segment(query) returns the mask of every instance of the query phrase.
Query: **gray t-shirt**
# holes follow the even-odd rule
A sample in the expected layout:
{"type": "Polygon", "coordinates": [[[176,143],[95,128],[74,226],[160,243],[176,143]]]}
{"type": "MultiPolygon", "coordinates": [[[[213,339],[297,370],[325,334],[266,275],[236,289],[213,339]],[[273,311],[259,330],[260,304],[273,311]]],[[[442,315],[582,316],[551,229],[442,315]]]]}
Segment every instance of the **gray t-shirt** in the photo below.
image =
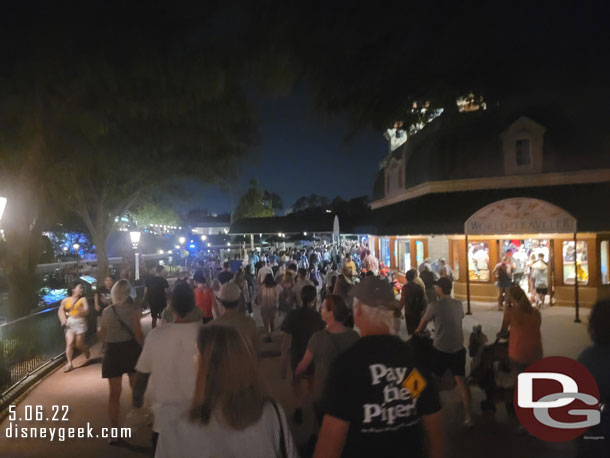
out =
{"type": "Polygon", "coordinates": [[[359,339],[359,334],[352,329],[348,329],[344,332],[335,334],[330,333],[325,329],[313,334],[308,344],[308,350],[312,353],[315,370],[314,385],[314,400],[320,400],[323,394],[326,378],[332,364],[336,357],[348,348],[359,339]]]}
{"type": "Polygon", "coordinates": [[[461,350],[464,346],[464,342],[462,326],[462,320],[464,316],[463,307],[461,302],[450,297],[444,297],[429,304],[426,310],[423,318],[427,321],[432,321],[435,329],[434,341],[433,343],[435,348],[443,352],[452,353],[461,350]]]}
{"type": "Polygon", "coordinates": [[[135,316],[139,316],[140,312],[137,306],[132,302],[128,303],[116,304],[106,307],[102,313],[101,323],[105,330],[104,342],[109,343],[125,342],[133,339],[134,338],[119,321],[119,317],[124,324],[130,328],[133,332],[132,328],[135,316]],[[117,313],[112,310],[114,308],[117,313]]]}

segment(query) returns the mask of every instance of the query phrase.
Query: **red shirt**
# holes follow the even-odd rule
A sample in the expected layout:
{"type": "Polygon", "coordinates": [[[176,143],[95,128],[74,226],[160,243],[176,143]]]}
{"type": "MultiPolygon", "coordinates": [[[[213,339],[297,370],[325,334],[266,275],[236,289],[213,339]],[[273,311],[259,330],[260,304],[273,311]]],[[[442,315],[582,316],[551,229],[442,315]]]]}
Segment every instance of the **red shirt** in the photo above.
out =
{"type": "Polygon", "coordinates": [[[202,286],[198,286],[194,291],[195,304],[202,312],[204,318],[213,318],[212,306],[214,299],[213,291],[209,288],[202,286]]]}

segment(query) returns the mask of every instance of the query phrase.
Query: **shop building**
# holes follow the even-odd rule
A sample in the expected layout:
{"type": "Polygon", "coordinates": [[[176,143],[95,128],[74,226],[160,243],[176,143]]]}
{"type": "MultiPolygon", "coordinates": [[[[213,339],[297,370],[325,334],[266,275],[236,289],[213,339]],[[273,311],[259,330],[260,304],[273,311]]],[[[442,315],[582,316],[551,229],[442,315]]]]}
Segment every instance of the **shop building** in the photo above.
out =
{"type": "MultiPolygon", "coordinates": [[[[509,249],[526,268],[530,256],[542,253],[548,266],[549,294],[546,301],[565,306],[591,306],[597,298],[610,295],[609,261],[610,253],[610,140],[604,129],[596,129],[583,119],[563,115],[556,110],[522,109],[444,113],[389,154],[380,164],[373,191],[371,224],[377,229],[369,235],[369,243],[381,261],[395,271],[400,278],[407,270],[418,266],[428,258],[445,258],[454,271],[455,295],[460,299],[494,302],[497,296],[492,270],[509,249]]],[[[521,284],[528,289],[527,279],[521,284]]]]}

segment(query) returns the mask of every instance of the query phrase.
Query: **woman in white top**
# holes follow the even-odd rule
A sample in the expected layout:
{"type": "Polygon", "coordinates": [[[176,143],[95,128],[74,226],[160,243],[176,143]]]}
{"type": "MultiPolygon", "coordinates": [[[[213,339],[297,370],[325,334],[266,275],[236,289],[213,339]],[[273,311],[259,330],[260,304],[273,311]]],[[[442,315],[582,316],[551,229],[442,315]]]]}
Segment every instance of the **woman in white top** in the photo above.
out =
{"type": "Polygon", "coordinates": [[[197,371],[195,390],[191,409],[172,421],[160,419],[160,432],[155,458],[182,458],[231,457],[268,458],[279,457],[293,458],[298,456],[282,407],[269,398],[258,366],[257,357],[249,340],[244,338],[235,328],[221,325],[209,324],[201,328],[198,338],[197,371]]]}

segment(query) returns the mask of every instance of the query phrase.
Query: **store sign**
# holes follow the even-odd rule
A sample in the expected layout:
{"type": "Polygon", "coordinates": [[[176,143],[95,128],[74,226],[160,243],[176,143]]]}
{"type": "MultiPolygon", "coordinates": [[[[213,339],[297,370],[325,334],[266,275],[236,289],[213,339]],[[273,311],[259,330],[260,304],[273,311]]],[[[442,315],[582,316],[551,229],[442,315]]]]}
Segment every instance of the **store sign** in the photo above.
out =
{"type": "Polygon", "coordinates": [[[490,204],[478,211],[465,222],[465,234],[470,235],[521,234],[556,233],[575,233],[577,229],[576,219],[564,210],[550,203],[541,200],[528,198],[513,198],[495,202],[490,204]]]}

